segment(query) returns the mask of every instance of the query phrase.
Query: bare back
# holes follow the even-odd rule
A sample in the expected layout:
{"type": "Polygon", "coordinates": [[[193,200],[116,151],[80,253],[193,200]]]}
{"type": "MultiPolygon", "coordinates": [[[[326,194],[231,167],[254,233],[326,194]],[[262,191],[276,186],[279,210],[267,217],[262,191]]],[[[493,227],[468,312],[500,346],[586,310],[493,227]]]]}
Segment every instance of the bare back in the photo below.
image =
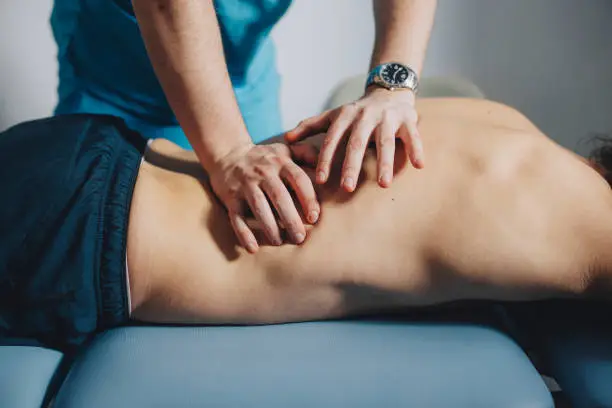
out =
{"type": "MultiPolygon", "coordinates": [[[[610,230],[598,216],[611,210],[609,187],[583,160],[548,140],[524,116],[510,108],[492,102],[461,99],[436,99],[419,101],[420,127],[426,154],[426,167],[419,171],[407,165],[397,171],[392,187],[383,190],[376,182],[376,151],[368,151],[356,193],[348,194],[338,188],[339,165],[335,167],[336,178],[318,191],[322,206],[321,218],[303,245],[265,246],[254,256],[239,248],[222,205],[214,199],[204,174],[198,174],[196,158],[165,141],[154,142],[139,175],[132,205],[128,242],[128,257],[135,318],[152,321],[184,322],[261,323],[325,318],[398,305],[423,305],[467,298],[531,299],[567,292],[582,284],[574,272],[591,268],[593,244],[610,230]],[[150,156],[167,156],[167,166],[153,165],[150,156]]],[[[399,150],[395,160],[405,162],[399,150]]]]}

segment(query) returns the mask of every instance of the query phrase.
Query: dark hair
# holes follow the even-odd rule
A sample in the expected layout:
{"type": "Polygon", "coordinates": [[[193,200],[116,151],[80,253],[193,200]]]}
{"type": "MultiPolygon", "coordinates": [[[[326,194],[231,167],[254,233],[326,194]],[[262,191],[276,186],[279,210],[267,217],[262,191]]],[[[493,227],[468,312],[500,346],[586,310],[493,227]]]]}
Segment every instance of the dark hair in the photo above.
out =
{"type": "Polygon", "coordinates": [[[609,135],[593,135],[590,141],[598,145],[591,152],[589,155],[589,159],[594,167],[598,170],[610,185],[612,186],[612,137],[609,135]]]}

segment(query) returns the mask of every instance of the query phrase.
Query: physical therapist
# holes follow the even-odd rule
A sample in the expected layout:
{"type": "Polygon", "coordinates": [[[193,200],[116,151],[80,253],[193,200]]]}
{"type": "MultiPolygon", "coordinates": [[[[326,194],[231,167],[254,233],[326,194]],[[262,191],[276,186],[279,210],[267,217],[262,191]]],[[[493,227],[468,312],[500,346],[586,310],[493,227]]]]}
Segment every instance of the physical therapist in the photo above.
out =
{"type": "MultiPolygon", "coordinates": [[[[291,5],[287,0],[55,0],[51,23],[58,47],[59,79],[57,114],[78,113],[110,114],[122,117],[129,126],[150,138],[162,137],[194,150],[210,178],[213,189],[227,209],[230,221],[240,243],[250,252],[257,252],[259,245],[245,218],[248,209],[257,218],[271,244],[282,245],[281,228],[285,228],[290,241],[299,245],[305,238],[305,226],[289,192],[295,191],[307,223],[316,223],[320,210],[313,185],[306,173],[293,162],[289,149],[281,144],[261,145],[257,143],[283,133],[279,105],[279,75],[276,70],[274,46],[268,33],[291,5]]],[[[290,144],[320,132],[326,132],[326,140],[319,156],[316,179],[318,183],[326,182],[337,146],[347,137],[348,145],[341,179],[342,187],[353,192],[367,143],[373,139],[377,144],[379,184],[384,187],[391,184],[396,137],[403,141],[412,165],[420,169],[424,162],[422,145],[418,134],[415,95],[435,14],[436,0],[373,0],[376,32],[369,77],[362,98],[352,103],[305,120],[284,135],[290,144]]],[[[313,63],[306,55],[303,64],[313,63]]]]}

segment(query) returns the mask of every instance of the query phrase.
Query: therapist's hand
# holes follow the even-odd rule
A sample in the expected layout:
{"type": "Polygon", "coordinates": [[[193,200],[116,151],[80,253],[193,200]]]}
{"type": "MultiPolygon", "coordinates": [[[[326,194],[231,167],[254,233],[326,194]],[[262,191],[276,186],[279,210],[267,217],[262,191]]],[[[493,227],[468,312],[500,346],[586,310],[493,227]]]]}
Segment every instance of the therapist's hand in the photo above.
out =
{"type": "Polygon", "coordinates": [[[285,138],[290,144],[323,132],[327,133],[319,156],[316,173],[316,182],[322,184],[328,180],[332,162],[341,141],[346,137],[348,142],[342,169],[341,183],[344,189],[350,192],[354,191],[361,168],[365,152],[370,140],[374,139],[377,149],[378,177],[379,184],[384,187],[390,186],[393,176],[396,138],[402,139],[408,157],[415,168],[422,168],[424,163],[423,149],[417,126],[418,116],[415,107],[415,94],[408,90],[391,91],[372,86],[361,99],[302,121],[297,127],[286,133],[285,138]]]}
{"type": "Polygon", "coordinates": [[[292,242],[298,245],[304,241],[306,232],[304,224],[287,186],[288,184],[296,195],[306,219],[309,223],[315,223],[319,216],[320,210],[313,184],[307,174],[292,160],[290,150],[286,145],[276,143],[268,145],[247,144],[234,149],[228,154],[216,162],[210,172],[211,185],[215,193],[227,208],[232,227],[241,245],[252,253],[258,251],[259,245],[253,232],[247,223],[247,213],[249,209],[262,228],[266,236],[273,245],[283,244],[280,228],[285,227],[292,242]],[[278,221],[272,209],[276,210],[278,221]]]}

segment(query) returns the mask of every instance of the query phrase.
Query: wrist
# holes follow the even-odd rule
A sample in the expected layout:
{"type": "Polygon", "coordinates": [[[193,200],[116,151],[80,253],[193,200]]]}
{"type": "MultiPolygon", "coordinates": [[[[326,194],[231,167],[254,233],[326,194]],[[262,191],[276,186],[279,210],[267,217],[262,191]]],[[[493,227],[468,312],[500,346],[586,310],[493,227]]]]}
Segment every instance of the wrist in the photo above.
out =
{"type": "Polygon", "coordinates": [[[415,91],[407,88],[403,89],[397,89],[391,90],[375,84],[372,84],[365,88],[364,97],[377,97],[379,96],[387,98],[391,98],[414,103],[416,99],[416,95],[415,91]]]}
{"type": "Polygon", "coordinates": [[[217,171],[219,169],[224,167],[235,158],[246,154],[249,150],[255,146],[250,137],[238,139],[230,144],[226,144],[220,148],[219,147],[211,152],[209,163],[206,170],[210,173],[217,171]]]}
{"type": "Polygon", "coordinates": [[[366,82],[366,89],[373,85],[384,88],[391,91],[398,90],[409,90],[415,92],[417,91],[419,79],[417,74],[411,67],[400,62],[385,62],[373,68],[368,75],[366,82]]]}
{"type": "Polygon", "coordinates": [[[234,155],[240,151],[245,151],[251,148],[254,144],[246,131],[242,132],[218,130],[200,133],[204,134],[209,134],[214,133],[214,137],[197,135],[194,137],[188,137],[193,148],[202,166],[209,174],[215,171],[225,162],[227,158],[234,155]],[[237,136],[230,138],[225,136],[232,133],[237,136]]]}

